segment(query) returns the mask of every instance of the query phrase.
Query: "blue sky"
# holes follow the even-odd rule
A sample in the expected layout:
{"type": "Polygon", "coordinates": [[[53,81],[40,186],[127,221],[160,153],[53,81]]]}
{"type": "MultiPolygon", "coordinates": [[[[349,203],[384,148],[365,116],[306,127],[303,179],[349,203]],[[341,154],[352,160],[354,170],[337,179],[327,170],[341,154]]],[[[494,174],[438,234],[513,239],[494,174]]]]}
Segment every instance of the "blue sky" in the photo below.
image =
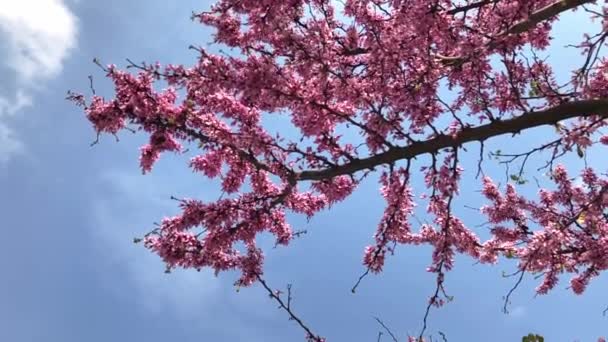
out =
{"type": "MultiPolygon", "coordinates": [[[[236,275],[227,273],[217,278],[208,272],[179,271],[166,275],[161,261],[131,239],[150,230],[154,222],[177,211],[171,196],[213,199],[219,194],[213,183],[191,173],[179,157],[165,156],[150,175],[141,176],[137,159],[142,137],[123,133],[119,144],[107,136],[95,147],[88,146],[96,136],[81,112],[63,99],[68,89],[87,90],[89,73],[94,75],[97,90],[110,96],[111,92],[100,70],[91,63],[92,57],[121,65],[126,58],[167,63],[190,62],[195,57],[186,46],[210,41],[210,30],[189,21],[190,11],[208,8],[208,1],[152,1],[0,0],[0,149],[0,206],[2,238],[0,242],[0,341],[20,342],[35,341],[219,341],[301,341],[304,335],[257,286],[237,292],[231,285],[236,275]]],[[[375,341],[379,328],[372,317],[379,316],[400,336],[419,332],[426,301],[433,290],[434,277],[424,271],[430,260],[427,248],[400,248],[381,275],[368,277],[354,296],[349,290],[362,270],[361,262],[363,247],[370,243],[383,207],[377,185],[373,180],[364,183],[352,197],[309,222],[293,216],[292,225],[310,232],[287,248],[268,249],[266,279],[276,288],[293,282],[294,307],[315,331],[333,341],[375,341]]],[[[513,298],[510,316],[501,313],[502,299],[515,280],[501,278],[502,271],[512,271],[512,265],[474,266],[469,258],[459,258],[455,270],[447,275],[447,287],[455,302],[431,313],[429,333],[445,332],[450,341],[517,341],[528,332],[540,332],[550,341],[591,341],[608,331],[608,320],[601,312],[608,304],[606,276],[596,279],[582,297],[571,294],[565,281],[548,296],[534,297],[535,280],[528,276],[513,298]]],[[[578,38],[591,25],[579,14],[566,16],[557,29],[559,47],[578,38]]],[[[473,226],[482,220],[463,205],[479,206],[478,182],[466,178],[458,210],[473,226]]],[[[560,69],[570,67],[579,55],[558,49],[551,59],[560,69]]],[[[545,133],[539,130],[524,138],[523,147],[545,133]]],[[[589,158],[605,171],[605,157],[589,158]]],[[[508,139],[497,139],[493,148],[509,146],[508,139]]],[[[478,150],[473,146],[468,160],[473,162],[478,150]]],[[[569,166],[580,167],[580,160],[568,159],[569,166]]]]}

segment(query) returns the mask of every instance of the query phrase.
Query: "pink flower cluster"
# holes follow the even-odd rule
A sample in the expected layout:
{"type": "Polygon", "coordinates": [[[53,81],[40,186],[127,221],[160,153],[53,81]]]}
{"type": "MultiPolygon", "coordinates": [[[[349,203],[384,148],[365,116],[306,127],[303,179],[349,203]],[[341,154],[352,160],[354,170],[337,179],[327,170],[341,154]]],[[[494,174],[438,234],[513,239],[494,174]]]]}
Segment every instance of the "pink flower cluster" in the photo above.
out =
{"type": "Polygon", "coordinates": [[[505,195],[501,194],[494,183],[488,177],[484,181],[484,194],[493,204],[481,208],[492,224],[493,237],[482,246],[484,261],[495,262],[499,253],[518,258],[521,271],[543,275],[543,281],[536,291],[542,295],[556,286],[560,274],[567,273],[574,274],[570,282],[572,290],[578,294],[582,293],[592,278],[608,268],[608,224],[606,220],[608,205],[608,179],[599,177],[593,170],[587,168],[581,173],[582,185],[575,185],[569,177],[564,167],[559,164],[552,175],[557,187],[555,190],[540,189],[539,195],[540,199],[536,201],[517,195],[513,186],[508,185],[505,195]]]}

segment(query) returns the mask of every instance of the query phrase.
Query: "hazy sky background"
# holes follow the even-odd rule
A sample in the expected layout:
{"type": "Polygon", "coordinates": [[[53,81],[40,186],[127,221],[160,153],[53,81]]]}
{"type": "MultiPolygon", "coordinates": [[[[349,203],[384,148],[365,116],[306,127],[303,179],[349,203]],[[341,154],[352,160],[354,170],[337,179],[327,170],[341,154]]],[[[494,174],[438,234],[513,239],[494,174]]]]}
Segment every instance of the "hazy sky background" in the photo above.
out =
{"type": "MultiPolygon", "coordinates": [[[[184,158],[164,156],[150,175],[142,176],[138,167],[138,149],[144,137],[121,134],[119,143],[106,136],[94,148],[89,146],[96,136],[82,113],[64,99],[67,89],[87,91],[89,73],[94,75],[97,90],[106,95],[112,94],[102,72],[91,62],[94,56],[106,63],[124,64],[124,59],[191,63],[196,56],[186,47],[210,41],[210,30],[188,20],[192,11],[208,9],[209,1],[29,0],[0,0],[0,206],[2,237],[0,241],[0,341],[20,342],[35,341],[184,341],[302,341],[304,333],[257,287],[234,291],[235,274],[224,274],[217,278],[210,273],[190,271],[165,274],[161,261],[131,239],[150,230],[162,217],[176,213],[176,204],[169,196],[216,199],[218,188],[186,169],[184,158]]],[[[267,249],[266,278],[276,288],[293,283],[295,309],[315,331],[333,341],[375,341],[379,327],[372,317],[379,316],[401,337],[419,332],[426,302],[434,287],[434,277],[424,271],[430,261],[428,249],[403,247],[388,261],[385,273],[367,278],[354,296],[349,290],[363,269],[361,263],[363,247],[371,242],[383,205],[376,182],[370,178],[351,198],[309,222],[294,216],[290,223],[310,233],[287,248],[267,249]]],[[[594,280],[584,296],[573,296],[564,280],[549,296],[533,297],[537,281],[528,276],[513,298],[510,316],[501,313],[502,297],[516,280],[501,278],[502,271],[513,271],[512,265],[473,266],[470,258],[458,258],[455,270],[447,275],[447,289],[456,299],[444,308],[432,311],[429,333],[445,332],[450,341],[517,341],[528,332],[538,332],[551,341],[590,341],[608,333],[608,319],[601,314],[608,303],[606,276],[594,280]]],[[[581,13],[566,16],[557,27],[558,47],[579,41],[582,33],[592,27],[581,13]]],[[[458,211],[471,227],[484,221],[463,205],[479,206],[479,182],[466,178],[462,196],[457,200],[458,211]]],[[[524,148],[527,142],[540,141],[548,130],[538,130],[513,144],[507,139],[497,139],[490,148],[524,148]]],[[[569,70],[579,55],[559,49],[550,56],[557,70],[569,70]]],[[[605,172],[605,155],[590,160],[605,172]]],[[[471,145],[471,155],[463,161],[475,162],[477,147],[471,145]]],[[[568,158],[570,165],[578,168],[582,161],[568,158]]]]}

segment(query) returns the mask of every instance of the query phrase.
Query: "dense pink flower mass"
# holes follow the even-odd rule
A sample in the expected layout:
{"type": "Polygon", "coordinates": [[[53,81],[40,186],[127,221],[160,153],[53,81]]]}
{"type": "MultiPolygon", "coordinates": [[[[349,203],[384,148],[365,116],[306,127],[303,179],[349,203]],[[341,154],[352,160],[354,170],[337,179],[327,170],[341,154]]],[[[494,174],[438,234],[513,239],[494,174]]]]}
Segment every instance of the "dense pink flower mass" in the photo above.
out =
{"type": "MultiPolygon", "coordinates": [[[[453,267],[456,254],[465,254],[483,263],[495,263],[502,257],[518,259],[520,273],[534,273],[543,276],[537,291],[542,295],[556,286],[562,274],[570,274],[570,287],[577,295],[583,292],[593,278],[608,268],[608,179],[603,171],[587,168],[573,175],[557,160],[570,152],[582,156],[590,147],[608,145],[608,136],[602,130],[608,116],[608,61],[597,54],[608,35],[607,8],[592,7],[597,1],[571,0],[411,0],[345,0],[342,5],[328,0],[219,0],[210,11],[196,14],[192,18],[216,29],[215,42],[235,49],[236,55],[214,54],[194,46],[199,58],[192,66],[151,64],[129,65],[134,73],[111,66],[105,68],[116,89],[112,100],[96,96],[86,103],[82,95],[72,94],[71,98],[84,107],[88,118],[99,133],[117,134],[122,129],[138,129],[149,135],[149,143],[142,147],[140,161],[143,172],[149,172],[163,153],[197,152],[187,163],[200,177],[219,178],[224,195],[216,201],[180,200],[182,214],[162,220],[161,226],[146,237],[145,244],[171,267],[242,271],[238,284],[247,287],[263,272],[264,253],[256,244],[256,237],[265,231],[275,236],[277,244],[288,245],[295,235],[286,218],[288,211],[311,216],[349,197],[368,174],[379,173],[381,194],[387,203],[371,245],[365,248],[363,262],[370,272],[379,272],[398,244],[428,244],[434,249],[429,271],[437,274],[437,291],[429,303],[441,306],[444,274],[453,267]],[[542,125],[556,125],[555,134],[523,154],[494,154],[498,159],[522,162],[550,151],[547,167],[553,184],[539,189],[537,199],[517,194],[523,172],[511,176],[512,184],[500,186],[489,177],[480,177],[479,186],[488,202],[480,210],[491,226],[491,237],[484,242],[462,217],[458,217],[452,208],[464,173],[482,169],[487,160],[473,166],[459,164],[461,155],[481,144],[497,136],[520,133],[542,125]],[[562,13],[572,10],[584,11],[602,24],[573,45],[582,53],[582,66],[571,71],[569,82],[560,84],[544,54],[552,39],[552,26],[562,13]],[[264,126],[263,117],[287,116],[302,138],[293,140],[264,126]],[[421,225],[412,220],[415,207],[425,208],[430,222],[421,225]],[[411,183],[414,177],[424,179],[427,188],[418,194],[411,183]],[[344,129],[349,129],[361,141],[343,138],[344,129]]],[[[320,341],[320,337],[310,335],[309,340],[320,341]]]]}

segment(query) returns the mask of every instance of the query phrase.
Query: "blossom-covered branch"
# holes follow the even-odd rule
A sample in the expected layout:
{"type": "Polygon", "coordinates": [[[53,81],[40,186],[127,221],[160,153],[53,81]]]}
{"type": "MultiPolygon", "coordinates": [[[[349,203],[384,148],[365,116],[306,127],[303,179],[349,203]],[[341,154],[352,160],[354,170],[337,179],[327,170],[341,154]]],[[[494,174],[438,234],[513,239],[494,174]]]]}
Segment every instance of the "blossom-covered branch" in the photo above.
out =
{"type": "Polygon", "coordinates": [[[410,159],[423,154],[433,154],[445,148],[462,146],[466,143],[474,141],[484,141],[490,138],[510,133],[517,134],[527,129],[545,125],[553,125],[561,121],[572,118],[598,117],[603,118],[608,117],[608,98],[585,100],[573,102],[568,102],[542,111],[526,113],[513,119],[498,120],[488,124],[474,127],[467,127],[460,130],[451,135],[443,134],[427,140],[417,141],[403,147],[394,147],[385,152],[377,154],[371,157],[357,160],[338,166],[324,170],[304,171],[299,174],[298,179],[303,180],[316,180],[330,178],[346,174],[350,174],[365,169],[372,169],[378,165],[394,163],[399,160],[410,159]]]}

